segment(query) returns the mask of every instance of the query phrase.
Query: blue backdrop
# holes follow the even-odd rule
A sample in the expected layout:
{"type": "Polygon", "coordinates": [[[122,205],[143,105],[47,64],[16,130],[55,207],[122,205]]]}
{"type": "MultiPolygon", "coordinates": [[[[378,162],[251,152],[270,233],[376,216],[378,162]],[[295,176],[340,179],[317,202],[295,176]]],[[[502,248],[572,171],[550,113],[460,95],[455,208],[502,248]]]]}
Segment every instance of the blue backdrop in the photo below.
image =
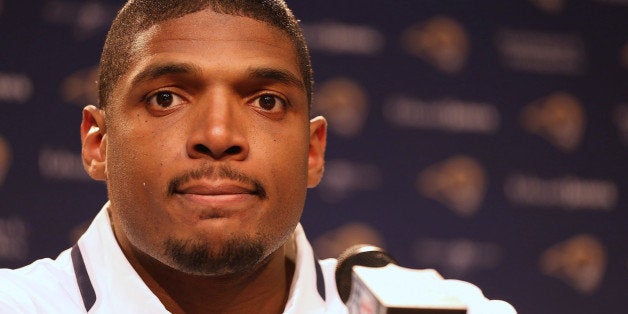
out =
{"type": "MultiPolygon", "coordinates": [[[[331,124],[325,177],[320,186],[310,192],[302,222],[319,256],[335,256],[352,243],[367,242],[385,247],[406,267],[438,269],[445,277],[468,280],[480,286],[488,297],[506,299],[522,313],[624,313],[628,305],[628,189],[628,0],[413,1],[409,0],[329,1],[293,1],[289,3],[303,24],[312,55],[315,72],[314,111],[325,115],[331,124]]],[[[82,105],[95,102],[95,70],[106,31],[121,1],[0,0],[0,267],[16,267],[41,257],[53,257],[72,244],[106,200],[104,184],[91,181],[81,169],[79,127],[82,105]]]]}

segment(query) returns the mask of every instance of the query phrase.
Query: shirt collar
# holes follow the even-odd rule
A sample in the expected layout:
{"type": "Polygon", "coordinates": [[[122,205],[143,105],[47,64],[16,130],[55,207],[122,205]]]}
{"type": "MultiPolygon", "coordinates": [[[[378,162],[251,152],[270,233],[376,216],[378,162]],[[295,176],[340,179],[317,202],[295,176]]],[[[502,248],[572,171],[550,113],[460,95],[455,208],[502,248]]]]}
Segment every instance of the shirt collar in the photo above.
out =
{"type": "MultiPolygon", "coordinates": [[[[108,215],[109,203],[106,203],[96,217],[84,235],[79,239],[78,244],[88,273],[96,295],[96,301],[90,313],[133,312],[160,313],[167,313],[166,309],[141,279],[127,260],[117,242],[113,233],[108,215]]],[[[289,257],[295,261],[295,270],[286,307],[283,313],[290,313],[323,312],[325,308],[324,298],[317,288],[317,283],[322,283],[323,279],[316,267],[318,264],[300,223],[296,228],[291,242],[294,246],[289,257]]]]}

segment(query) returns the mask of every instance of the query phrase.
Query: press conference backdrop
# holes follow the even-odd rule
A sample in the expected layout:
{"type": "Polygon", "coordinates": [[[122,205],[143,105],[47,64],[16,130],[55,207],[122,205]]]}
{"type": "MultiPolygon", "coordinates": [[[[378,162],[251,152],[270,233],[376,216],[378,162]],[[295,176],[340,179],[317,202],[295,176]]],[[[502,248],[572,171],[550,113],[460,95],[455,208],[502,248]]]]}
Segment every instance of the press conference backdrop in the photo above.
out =
{"type": "MultiPolygon", "coordinates": [[[[330,123],[326,173],[321,185],[310,192],[302,222],[320,257],[336,256],[351,243],[364,242],[383,246],[404,265],[413,268],[436,268],[446,277],[476,282],[488,297],[507,299],[522,313],[626,313],[628,309],[628,12],[628,0],[408,1],[377,0],[293,1],[289,3],[303,24],[315,67],[314,111],[327,117],[330,123]]],[[[95,72],[106,30],[121,3],[117,1],[27,0],[0,0],[0,267],[16,267],[44,257],[55,257],[61,250],[71,246],[106,200],[104,184],[90,180],[81,167],[79,128],[82,105],[96,102],[95,72]]]]}

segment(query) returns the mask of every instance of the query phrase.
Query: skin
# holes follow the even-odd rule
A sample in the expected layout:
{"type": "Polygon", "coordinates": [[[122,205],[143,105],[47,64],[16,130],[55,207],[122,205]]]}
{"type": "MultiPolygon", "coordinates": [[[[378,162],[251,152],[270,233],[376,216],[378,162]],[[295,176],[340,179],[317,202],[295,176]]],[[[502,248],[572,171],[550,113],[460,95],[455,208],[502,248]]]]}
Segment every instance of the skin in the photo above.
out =
{"type": "Polygon", "coordinates": [[[84,110],[81,131],[84,167],[93,179],[106,181],[110,201],[109,214],[115,236],[122,250],[142,279],[172,313],[218,312],[241,313],[281,313],[287,300],[294,265],[285,258],[285,246],[301,216],[307,188],[316,186],[322,177],[326,136],[326,121],[321,116],[310,120],[306,93],[299,70],[294,46],[281,30],[250,18],[219,14],[206,10],[155,25],[137,36],[134,47],[136,61],[115,86],[112,98],[103,110],[88,105],[84,110]],[[264,250],[261,258],[246,269],[218,269],[206,273],[190,271],[166,254],[164,242],[168,239],[201,243],[211,253],[219,254],[229,240],[259,242],[264,250]],[[228,168],[246,179],[240,180],[219,175],[206,175],[183,181],[173,187],[172,181],[193,171],[212,167],[228,168]]]}

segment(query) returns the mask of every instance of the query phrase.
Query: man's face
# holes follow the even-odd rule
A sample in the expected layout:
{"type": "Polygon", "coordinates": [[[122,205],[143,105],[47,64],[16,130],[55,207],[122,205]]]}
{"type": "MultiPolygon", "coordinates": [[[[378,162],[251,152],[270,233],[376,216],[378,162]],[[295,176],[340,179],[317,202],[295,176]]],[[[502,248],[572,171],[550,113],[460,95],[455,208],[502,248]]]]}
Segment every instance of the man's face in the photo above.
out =
{"type": "Polygon", "coordinates": [[[322,173],[325,138],[325,121],[321,118],[309,120],[307,97],[298,66],[294,46],[286,35],[277,29],[251,18],[220,14],[205,10],[158,24],[138,35],[133,47],[136,61],[116,85],[104,113],[94,108],[85,110],[82,129],[84,160],[92,177],[106,180],[109,194],[111,219],[116,237],[124,250],[147,255],[174,268],[192,273],[217,275],[234,272],[259,262],[284,244],[299,221],[305,200],[306,188],[317,185],[322,173]],[[204,262],[189,258],[201,254],[228,265],[253,256],[246,266],[221,265],[203,272],[204,262]]]}

